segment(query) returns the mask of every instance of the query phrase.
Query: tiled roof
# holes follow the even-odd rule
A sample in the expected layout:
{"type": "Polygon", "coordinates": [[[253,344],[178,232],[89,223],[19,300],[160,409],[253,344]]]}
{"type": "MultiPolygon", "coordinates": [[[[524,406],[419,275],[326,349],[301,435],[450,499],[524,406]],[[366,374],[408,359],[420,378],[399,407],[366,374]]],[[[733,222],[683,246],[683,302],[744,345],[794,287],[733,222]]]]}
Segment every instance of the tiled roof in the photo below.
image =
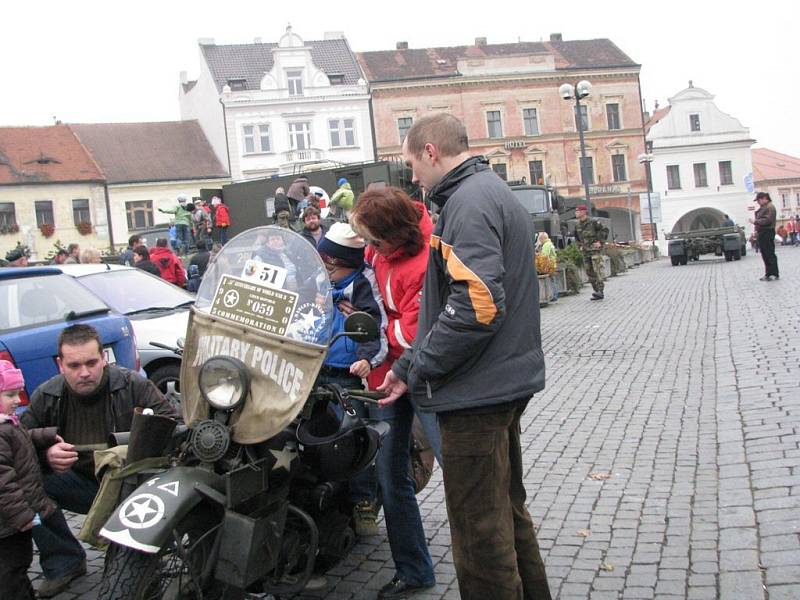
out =
{"type": "Polygon", "coordinates": [[[358,53],[358,59],[369,82],[395,81],[436,77],[458,77],[457,63],[459,59],[482,58],[536,54],[552,54],[555,58],[556,70],[583,68],[633,67],[638,65],[608,39],[574,41],[526,42],[499,44],[379,51],[358,53]]]}
{"type": "Polygon", "coordinates": [[[102,181],[104,177],[88,153],[81,145],[72,132],[65,124],[45,127],[0,127],[0,184],[56,183],[90,181],[102,181]]]}
{"type": "MultiPolygon", "coordinates": [[[[229,79],[244,79],[246,90],[258,90],[264,75],[272,69],[274,64],[272,50],[278,47],[278,43],[252,43],[248,44],[218,45],[201,45],[202,51],[219,92],[229,79]]],[[[328,75],[339,74],[344,75],[343,85],[355,85],[362,76],[358,63],[346,40],[342,39],[306,41],[305,45],[311,47],[311,56],[315,65],[328,75]]]]}
{"type": "Polygon", "coordinates": [[[227,177],[226,171],[217,158],[197,121],[131,123],[73,124],[69,126],[90,152],[106,176],[109,183],[168,181],[227,177]]]}
{"type": "Polygon", "coordinates": [[[752,149],[752,156],[753,176],[755,181],[786,179],[795,179],[800,178],[800,158],[794,157],[764,148],[752,149]]]}
{"type": "Polygon", "coordinates": [[[651,127],[653,126],[665,117],[670,111],[671,105],[665,107],[660,109],[656,109],[653,114],[648,120],[645,124],[645,133],[648,133],[651,127]]]}

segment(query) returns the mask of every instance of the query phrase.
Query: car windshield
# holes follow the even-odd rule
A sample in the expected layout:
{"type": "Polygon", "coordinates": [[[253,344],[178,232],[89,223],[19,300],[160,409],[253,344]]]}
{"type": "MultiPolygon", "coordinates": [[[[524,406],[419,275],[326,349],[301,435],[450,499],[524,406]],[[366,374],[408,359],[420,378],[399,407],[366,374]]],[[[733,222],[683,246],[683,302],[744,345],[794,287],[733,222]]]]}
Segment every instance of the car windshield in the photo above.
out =
{"type": "Polygon", "coordinates": [[[189,307],[195,299],[192,295],[165,281],[150,275],[138,269],[118,269],[82,276],[78,280],[118,312],[125,314],[139,313],[147,311],[169,310],[184,306],[189,307]]]}
{"type": "Polygon", "coordinates": [[[68,275],[48,275],[0,280],[0,331],[56,322],[71,318],[109,312],[108,306],[101,300],[68,275]]]}
{"type": "Polygon", "coordinates": [[[515,189],[514,194],[524,207],[530,214],[547,213],[550,209],[547,200],[547,194],[545,190],[533,188],[534,189],[515,189]]]}

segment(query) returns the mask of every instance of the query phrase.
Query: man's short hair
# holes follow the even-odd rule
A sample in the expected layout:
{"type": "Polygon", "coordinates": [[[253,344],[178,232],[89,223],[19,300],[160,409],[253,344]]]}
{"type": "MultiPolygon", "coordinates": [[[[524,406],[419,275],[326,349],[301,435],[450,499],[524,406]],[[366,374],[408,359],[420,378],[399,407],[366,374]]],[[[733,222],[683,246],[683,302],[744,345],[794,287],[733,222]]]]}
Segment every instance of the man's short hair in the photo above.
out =
{"type": "Polygon", "coordinates": [[[65,345],[75,346],[84,344],[93,340],[97,342],[98,348],[98,352],[102,353],[102,342],[97,331],[93,326],[85,324],[77,324],[66,327],[62,330],[58,339],[58,357],[63,359],[62,347],[65,345]]]}
{"type": "Polygon", "coordinates": [[[310,216],[315,216],[320,217],[321,213],[320,209],[314,206],[309,206],[304,209],[302,218],[305,219],[310,216]]]}
{"type": "Polygon", "coordinates": [[[167,238],[162,237],[157,239],[156,243],[156,247],[168,247],[168,242],[167,238]]]}
{"type": "Polygon", "coordinates": [[[210,240],[200,239],[202,240],[198,240],[196,244],[198,251],[209,251],[211,247],[212,243],[210,240]]]}
{"type": "Polygon", "coordinates": [[[765,192],[758,192],[755,199],[758,200],[765,198],[770,202],[771,202],[771,198],[769,193],[765,192]]]}
{"type": "Polygon", "coordinates": [[[445,157],[456,156],[469,149],[467,132],[463,124],[455,117],[444,112],[425,116],[416,121],[409,130],[406,137],[406,142],[409,152],[419,158],[424,150],[425,144],[430,143],[437,147],[441,155],[445,157]]]}
{"type": "Polygon", "coordinates": [[[137,234],[134,234],[129,237],[128,243],[129,247],[132,247],[141,240],[141,236],[137,234]]]}
{"type": "Polygon", "coordinates": [[[79,249],[79,244],[77,243],[70,243],[67,248],[67,252],[71,255],[75,252],[74,251],[79,249]]]}
{"type": "Polygon", "coordinates": [[[133,249],[133,253],[139,256],[144,260],[150,261],[150,257],[149,250],[144,246],[139,246],[134,248],[133,249]]]}

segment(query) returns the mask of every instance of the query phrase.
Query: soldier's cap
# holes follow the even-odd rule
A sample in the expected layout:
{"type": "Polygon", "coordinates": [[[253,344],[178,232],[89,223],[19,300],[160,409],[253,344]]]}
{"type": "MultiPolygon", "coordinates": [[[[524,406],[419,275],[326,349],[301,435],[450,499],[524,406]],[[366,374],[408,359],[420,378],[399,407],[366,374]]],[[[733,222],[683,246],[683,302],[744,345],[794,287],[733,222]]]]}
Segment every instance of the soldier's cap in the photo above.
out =
{"type": "Polygon", "coordinates": [[[575,211],[588,211],[588,208],[586,204],[581,204],[577,206],[576,207],[575,211]]]}
{"type": "Polygon", "coordinates": [[[30,251],[27,246],[20,245],[7,252],[5,256],[6,261],[11,262],[18,260],[24,257],[30,257],[30,251]]]}

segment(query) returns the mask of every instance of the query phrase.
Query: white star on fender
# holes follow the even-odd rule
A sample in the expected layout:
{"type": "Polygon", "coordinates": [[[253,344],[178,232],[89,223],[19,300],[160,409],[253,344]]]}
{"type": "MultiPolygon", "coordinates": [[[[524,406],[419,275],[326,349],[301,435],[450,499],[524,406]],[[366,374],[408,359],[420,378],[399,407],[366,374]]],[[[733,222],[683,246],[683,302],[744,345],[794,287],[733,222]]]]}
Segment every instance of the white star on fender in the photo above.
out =
{"type": "Polygon", "coordinates": [[[131,529],[142,529],[150,527],[162,519],[165,507],[163,502],[158,496],[151,494],[140,494],[128,500],[121,506],[118,514],[122,524],[131,529]]]}
{"type": "Polygon", "coordinates": [[[275,450],[271,449],[270,453],[275,457],[276,461],[271,470],[276,470],[283,467],[287,472],[290,471],[291,462],[297,457],[297,450],[293,443],[287,442],[282,450],[275,450]]]}

